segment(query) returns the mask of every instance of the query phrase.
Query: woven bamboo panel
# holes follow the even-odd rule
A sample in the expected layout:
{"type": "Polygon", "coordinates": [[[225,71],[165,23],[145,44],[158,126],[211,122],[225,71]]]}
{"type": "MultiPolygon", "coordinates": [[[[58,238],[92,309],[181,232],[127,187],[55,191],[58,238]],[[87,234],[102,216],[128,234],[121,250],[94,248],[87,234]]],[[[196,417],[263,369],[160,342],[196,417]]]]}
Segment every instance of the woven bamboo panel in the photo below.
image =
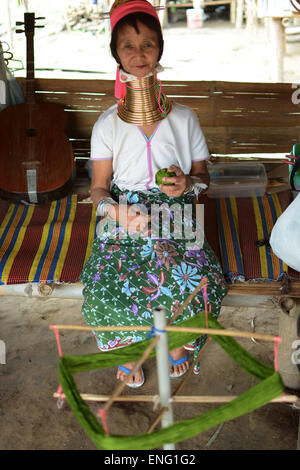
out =
{"type": "MultiPolygon", "coordinates": [[[[293,144],[300,141],[300,105],[294,104],[292,100],[293,89],[291,84],[271,83],[248,83],[209,81],[170,82],[166,80],[163,84],[164,92],[173,100],[192,108],[197,114],[211,153],[226,154],[261,153],[273,153],[289,152],[293,144]]],[[[66,131],[74,146],[75,155],[88,156],[89,150],[89,144],[92,128],[99,115],[116,102],[113,95],[114,89],[114,81],[107,80],[36,79],[36,94],[38,100],[59,104],[65,109],[67,117],[67,124],[66,131]]],[[[25,79],[19,79],[21,84],[25,86],[25,79]]]]}

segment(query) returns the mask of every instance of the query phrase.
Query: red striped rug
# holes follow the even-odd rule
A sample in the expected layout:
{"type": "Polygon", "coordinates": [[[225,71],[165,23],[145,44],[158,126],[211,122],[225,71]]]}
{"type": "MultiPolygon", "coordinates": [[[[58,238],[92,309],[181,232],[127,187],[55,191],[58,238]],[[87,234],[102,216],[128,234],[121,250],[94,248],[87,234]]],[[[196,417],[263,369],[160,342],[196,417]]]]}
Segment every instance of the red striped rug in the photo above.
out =
{"type": "Polygon", "coordinates": [[[84,263],[90,255],[91,247],[95,234],[95,227],[96,223],[95,210],[92,204],[82,202],[83,197],[79,198],[75,195],[71,195],[63,199],[41,206],[28,206],[0,201],[0,284],[13,284],[31,282],[74,282],[78,281],[84,263]]]}
{"type": "MultiPolygon", "coordinates": [[[[96,211],[92,204],[84,202],[85,196],[71,195],[63,199],[41,206],[29,206],[19,205],[0,200],[0,284],[14,284],[32,282],[58,282],[73,283],[79,281],[81,271],[85,262],[90,255],[96,227],[96,211]]],[[[272,253],[267,245],[257,246],[257,242],[269,234],[276,218],[291,203],[291,193],[287,191],[271,197],[267,194],[261,198],[242,198],[229,201],[203,198],[198,202],[205,203],[205,234],[211,246],[222,264],[226,280],[242,277],[246,280],[254,279],[277,280],[285,271],[290,278],[300,279],[300,273],[288,268],[272,253]]]]}
{"type": "Polygon", "coordinates": [[[292,279],[300,279],[300,273],[285,265],[273,252],[268,243],[268,238],[277,219],[292,201],[292,195],[289,190],[274,194],[267,194],[261,197],[214,199],[203,197],[198,201],[205,205],[204,217],[205,225],[205,234],[211,246],[222,264],[225,277],[227,281],[243,279],[248,280],[278,280],[285,274],[292,279]]]}

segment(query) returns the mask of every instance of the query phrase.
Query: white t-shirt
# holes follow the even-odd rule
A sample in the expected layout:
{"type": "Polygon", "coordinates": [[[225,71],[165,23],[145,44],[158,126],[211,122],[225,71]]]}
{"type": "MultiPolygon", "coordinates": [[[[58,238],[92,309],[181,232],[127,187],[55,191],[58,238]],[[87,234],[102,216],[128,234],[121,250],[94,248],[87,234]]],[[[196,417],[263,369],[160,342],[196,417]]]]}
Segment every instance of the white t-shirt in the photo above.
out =
{"type": "Polygon", "coordinates": [[[121,189],[145,191],[158,186],[155,182],[155,174],[160,169],[169,167],[173,164],[179,167],[186,174],[190,173],[192,162],[200,161],[209,159],[210,155],[196,114],[189,108],[173,101],[173,108],[167,117],[158,123],[149,140],[145,135],[140,127],[123,121],[117,116],[117,104],[112,106],[99,117],[93,128],[91,143],[91,161],[113,160],[113,182],[121,189]]]}

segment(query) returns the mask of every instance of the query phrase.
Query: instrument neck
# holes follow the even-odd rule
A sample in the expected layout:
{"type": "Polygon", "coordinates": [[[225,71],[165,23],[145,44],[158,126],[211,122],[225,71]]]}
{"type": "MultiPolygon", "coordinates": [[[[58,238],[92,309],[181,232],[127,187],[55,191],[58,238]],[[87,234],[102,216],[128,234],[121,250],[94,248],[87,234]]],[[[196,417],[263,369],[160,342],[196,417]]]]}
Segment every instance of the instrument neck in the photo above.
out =
{"type": "Polygon", "coordinates": [[[26,37],[26,41],[27,45],[26,49],[27,51],[27,68],[26,91],[26,101],[30,104],[34,104],[35,102],[35,87],[34,64],[34,48],[33,33],[28,33],[26,37]]]}

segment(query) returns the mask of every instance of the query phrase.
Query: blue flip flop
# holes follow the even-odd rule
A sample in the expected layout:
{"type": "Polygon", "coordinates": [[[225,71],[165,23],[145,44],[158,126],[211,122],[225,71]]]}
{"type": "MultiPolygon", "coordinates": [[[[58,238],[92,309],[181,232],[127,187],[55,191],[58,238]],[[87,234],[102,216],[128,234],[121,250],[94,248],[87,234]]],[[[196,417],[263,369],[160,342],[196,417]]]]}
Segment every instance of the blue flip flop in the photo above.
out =
{"type": "MultiPolygon", "coordinates": [[[[188,361],[189,357],[189,354],[177,360],[174,360],[169,352],[169,359],[173,367],[181,364],[184,362],[188,361]]],[[[173,378],[178,378],[182,376],[186,373],[188,369],[187,370],[183,372],[180,374],[170,373],[170,377],[173,378]]]]}
{"type": "MultiPolygon", "coordinates": [[[[144,376],[143,369],[141,369],[142,377],[142,382],[140,384],[132,383],[126,383],[127,386],[131,388],[139,388],[143,385],[145,381],[144,376]]],[[[120,365],[118,365],[118,368],[122,371],[127,374],[127,375],[131,373],[131,369],[128,368],[124,366],[120,365]]]]}

